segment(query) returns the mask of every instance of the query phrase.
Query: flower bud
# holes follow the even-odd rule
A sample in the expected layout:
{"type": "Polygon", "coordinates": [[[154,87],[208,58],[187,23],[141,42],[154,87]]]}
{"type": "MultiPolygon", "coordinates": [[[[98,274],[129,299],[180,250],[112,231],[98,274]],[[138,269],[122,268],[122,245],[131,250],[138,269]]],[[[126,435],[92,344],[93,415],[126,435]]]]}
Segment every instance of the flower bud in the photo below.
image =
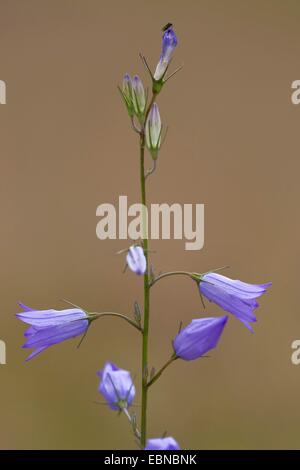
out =
{"type": "Polygon", "coordinates": [[[144,89],[142,82],[139,77],[140,76],[135,75],[132,81],[132,101],[135,114],[139,117],[143,115],[145,111],[146,105],[146,97],[144,89]]]}
{"type": "Polygon", "coordinates": [[[174,350],[177,356],[185,360],[193,360],[202,356],[212,349],[216,347],[228,319],[227,315],[222,317],[194,319],[190,324],[178,333],[173,343],[174,350]]]}
{"type": "Polygon", "coordinates": [[[161,55],[154,74],[154,80],[157,81],[163,80],[164,76],[166,72],[172,57],[173,52],[175,49],[178,43],[176,35],[171,26],[163,33],[162,46],[162,50],[161,55]]]}
{"type": "Polygon", "coordinates": [[[124,100],[129,115],[131,118],[134,114],[134,108],[132,98],[132,81],[130,76],[127,72],[124,76],[122,86],[122,90],[120,87],[119,89],[124,100]]]}
{"type": "Polygon", "coordinates": [[[143,275],[146,271],[147,266],[146,261],[146,259],[142,247],[133,245],[129,248],[126,259],[128,267],[136,274],[139,275],[143,275]]]}
{"type": "Polygon", "coordinates": [[[145,127],[145,133],[146,145],[151,153],[153,159],[157,158],[161,143],[162,125],[159,111],[158,107],[155,102],[152,106],[147,119],[145,127]]]}
{"type": "Polygon", "coordinates": [[[114,363],[107,362],[102,371],[98,371],[97,374],[101,379],[98,390],[104,397],[112,410],[121,410],[130,406],[135,396],[135,388],[129,372],[118,368],[114,363]]]}

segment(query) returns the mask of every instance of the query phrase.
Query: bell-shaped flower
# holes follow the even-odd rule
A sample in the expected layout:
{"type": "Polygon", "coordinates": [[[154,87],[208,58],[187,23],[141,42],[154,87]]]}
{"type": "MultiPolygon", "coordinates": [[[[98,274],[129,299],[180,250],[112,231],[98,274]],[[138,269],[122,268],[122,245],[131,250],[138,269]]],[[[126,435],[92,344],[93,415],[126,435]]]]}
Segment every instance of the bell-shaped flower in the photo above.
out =
{"type": "Polygon", "coordinates": [[[20,304],[24,311],[16,314],[17,318],[30,325],[32,325],[25,331],[24,335],[27,339],[22,348],[29,348],[34,350],[26,360],[28,361],[49,347],[71,338],[84,334],[88,330],[89,323],[87,313],[78,308],[67,309],[58,311],[53,309],[47,310],[34,310],[22,304],[20,304]]]}
{"type": "Polygon", "coordinates": [[[257,284],[251,284],[232,279],[216,273],[211,272],[202,276],[199,285],[200,291],[208,300],[213,302],[219,306],[224,310],[233,314],[253,333],[253,329],[250,323],[257,321],[254,311],[259,305],[256,299],[266,292],[267,288],[270,287],[273,283],[257,284]]]}
{"type": "Polygon", "coordinates": [[[131,377],[130,372],[119,368],[114,364],[110,362],[107,362],[102,370],[97,372],[97,374],[101,379],[98,390],[103,396],[112,410],[121,410],[130,406],[135,396],[135,387],[131,377]]]}
{"type": "Polygon", "coordinates": [[[218,343],[228,319],[227,315],[222,317],[216,317],[195,319],[186,327],[178,333],[173,342],[173,346],[176,356],[189,361],[199,358],[204,355],[210,350],[216,347],[218,343]]]}
{"type": "Polygon", "coordinates": [[[133,245],[128,250],[127,256],[126,259],[128,267],[136,274],[139,275],[144,275],[146,271],[147,267],[146,260],[143,249],[142,247],[133,245]]]}
{"type": "Polygon", "coordinates": [[[177,37],[171,25],[163,34],[162,43],[162,49],[159,61],[156,67],[154,74],[154,80],[159,81],[163,79],[170,63],[174,50],[177,45],[177,37]]]}
{"type": "Polygon", "coordinates": [[[173,437],[166,437],[164,438],[148,439],[146,443],[146,446],[144,450],[180,450],[179,444],[176,441],[173,437]]]}

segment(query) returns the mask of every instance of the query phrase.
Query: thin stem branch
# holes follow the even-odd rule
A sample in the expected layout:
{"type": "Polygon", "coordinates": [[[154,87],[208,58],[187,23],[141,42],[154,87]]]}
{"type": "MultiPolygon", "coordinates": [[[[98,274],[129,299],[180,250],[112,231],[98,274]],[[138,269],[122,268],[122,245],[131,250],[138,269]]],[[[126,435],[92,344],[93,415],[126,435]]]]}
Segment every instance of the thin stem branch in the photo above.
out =
{"type": "Polygon", "coordinates": [[[131,121],[132,129],[138,134],[142,133],[141,132],[141,129],[137,127],[137,126],[134,120],[134,117],[131,117],[131,121]]]}
{"type": "Polygon", "coordinates": [[[172,363],[179,357],[174,354],[164,365],[153,377],[150,381],[149,381],[147,386],[149,387],[159,379],[159,378],[162,374],[165,369],[172,363]]]}
{"type": "Polygon", "coordinates": [[[160,274],[160,275],[153,279],[150,285],[151,288],[156,282],[157,282],[162,279],[167,277],[180,275],[187,276],[192,278],[193,274],[193,273],[185,271],[171,271],[173,272],[168,272],[160,274]]]}
{"type": "Polygon", "coordinates": [[[139,331],[143,333],[143,331],[141,327],[133,320],[125,315],[119,313],[113,312],[100,312],[102,313],[94,312],[90,312],[89,315],[91,321],[95,320],[98,318],[106,316],[116,317],[120,318],[124,320],[134,327],[139,331]]]}
{"type": "Polygon", "coordinates": [[[157,164],[157,160],[153,160],[153,165],[147,172],[145,176],[145,180],[146,179],[152,174],[153,174],[156,169],[157,164]]]}
{"type": "Polygon", "coordinates": [[[135,424],[132,419],[132,417],[128,411],[127,408],[123,408],[122,410],[130,423],[131,426],[135,437],[140,441],[141,438],[141,434],[137,427],[133,424],[135,424]]]}

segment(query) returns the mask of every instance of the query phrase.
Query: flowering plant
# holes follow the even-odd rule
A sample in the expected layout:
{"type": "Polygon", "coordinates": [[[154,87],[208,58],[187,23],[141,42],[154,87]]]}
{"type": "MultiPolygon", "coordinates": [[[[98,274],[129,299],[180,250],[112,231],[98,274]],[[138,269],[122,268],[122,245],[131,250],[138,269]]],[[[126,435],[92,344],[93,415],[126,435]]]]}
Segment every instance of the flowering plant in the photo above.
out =
{"type": "MultiPolygon", "coordinates": [[[[169,365],[178,359],[189,361],[202,357],[217,346],[228,321],[228,315],[216,317],[202,317],[193,319],[190,324],[180,329],[173,341],[173,353],[160,370],[149,369],[148,347],[150,312],[150,293],[154,285],[165,277],[182,275],[187,276],[196,283],[202,302],[204,297],[235,317],[245,324],[248,329],[253,332],[251,324],[257,320],[254,311],[258,306],[257,298],[264,294],[271,283],[254,285],[225,277],[214,270],[206,273],[179,271],[167,272],[155,276],[150,264],[149,242],[147,232],[146,214],[144,212],[142,228],[143,237],[140,242],[129,247],[126,251],[126,263],[129,269],[138,276],[143,276],[144,302],[142,313],[139,306],[135,301],[134,318],[115,312],[88,312],[76,305],[64,310],[35,310],[20,303],[22,310],[16,317],[31,326],[25,331],[26,342],[22,347],[33,349],[27,360],[31,359],[52,345],[77,336],[85,336],[92,322],[104,316],[114,316],[126,321],[142,335],[141,370],[142,391],[140,425],[135,414],[130,408],[135,398],[136,390],[130,372],[120,368],[113,363],[107,362],[101,371],[97,373],[100,379],[99,390],[112,410],[122,413],[127,417],[139,447],[146,450],[176,450],[180,448],[176,440],[172,437],[147,438],[147,412],[148,396],[150,389],[169,365]]],[[[168,24],[163,33],[161,55],[153,75],[145,57],[141,56],[142,60],[150,75],[152,86],[152,94],[150,100],[141,80],[137,75],[132,78],[126,73],[119,89],[127,110],[133,130],[137,133],[139,143],[141,200],[143,209],[147,210],[146,189],[146,179],[155,172],[160,149],[163,142],[163,127],[157,102],[158,96],[167,82],[180,68],[167,76],[171,60],[178,41],[172,25],[168,24]],[[149,151],[153,165],[149,170],[145,169],[145,149],[149,151]]]]}

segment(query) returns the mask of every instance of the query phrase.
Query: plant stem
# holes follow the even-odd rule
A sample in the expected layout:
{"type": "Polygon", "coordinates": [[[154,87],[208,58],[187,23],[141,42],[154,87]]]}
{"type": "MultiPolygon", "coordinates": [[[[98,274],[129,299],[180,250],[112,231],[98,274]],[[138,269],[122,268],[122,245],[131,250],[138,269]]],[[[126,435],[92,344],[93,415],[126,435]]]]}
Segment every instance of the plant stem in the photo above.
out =
{"type": "Polygon", "coordinates": [[[136,322],[125,315],[119,313],[113,312],[103,312],[99,313],[95,312],[90,312],[89,314],[89,318],[92,322],[93,321],[101,317],[108,316],[117,317],[123,319],[129,323],[131,325],[137,329],[141,332],[143,331],[136,322]]]}
{"type": "MultiPolygon", "coordinates": [[[[145,210],[144,213],[143,222],[144,238],[143,243],[144,249],[144,253],[146,260],[147,269],[144,275],[144,320],[143,327],[142,362],[142,394],[141,417],[141,445],[143,449],[146,443],[147,423],[147,380],[148,358],[148,344],[149,322],[150,305],[149,286],[148,251],[147,225],[145,210]]],[[[145,208],[146,206],[146,192],[145,183],[144,160],[145,146],[144,137],[142,135],[140,145],[140,166],[141,188],[142,203],[145,208]]]]}
{"type": "Polygon", "coordinates": [[[177,359],[179,358],[174,354],[165,364],[154,376],[150,381],[149,381],[147,386],[149,387],[158,380],[158,379],[166,368],[173,362],[177,359]]]}
{"type": "MultiPolygon", "coordinates": [[[[144,275],[144,315],[143,330],[142,353],[142,392],[141,415],[141,439],[140,439],[142,448],[144,448],[146,444],[147,432],[147,395],[148,389],[147,385],[148,369],[148,341],[149,327],[150,305],[149,265],[149,254],[148,231],[147,211],[143,210],[143,245],[146,262],[146,271],[144,275]]],[[[147,207],[146,190],[145,159],[145,124],[151,108],[156,98],[156,93],[153,93],[151,100],[149,104],[145,115],[144,126],[140,134],[140,171],[141,201],[144,209],[147,207]]]]}
{"type": "Polygon", "coordinates": [[[193,278],[193,275],[194,273],[183,271],[171,271],[173,272],[169,272],[163,273],[152,280],[150,287],[151,287],[158,281],[164,278],[172,276],[179,275],[187,276],[193,278]]]}
{"type": "Polygon", "coordinates": [[[148,343],[149,327],[150,305],[150,295],[149,272],[149,253],[148,230],[148,224],[146,206],[147,208],[146,187],[145,160],[145,127],[147,119],[153,104],[158,93],[153,92],[149,105],[145,114],[144,125],[140,133],[140,173],[141,195],[143,210],[143,241],[144,253],[146,260],[146,271],[144,275],[144,315],[143,334],[142,357],[142,399],[141,422],[141,445],[143,450],[145,446],[147,437],[147,409],[148,389],[147,385],[148,377],[148,343]]]}

